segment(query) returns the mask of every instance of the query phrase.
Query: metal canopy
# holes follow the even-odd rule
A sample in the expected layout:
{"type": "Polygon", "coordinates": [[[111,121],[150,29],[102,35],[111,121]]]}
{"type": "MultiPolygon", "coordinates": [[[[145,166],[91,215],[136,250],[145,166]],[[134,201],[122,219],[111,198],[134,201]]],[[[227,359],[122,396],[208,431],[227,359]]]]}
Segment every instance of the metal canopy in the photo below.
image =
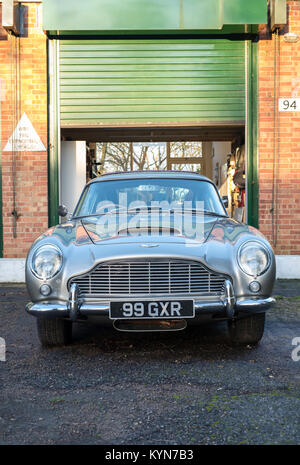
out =
{"type": "Polygon", "coordinates": [[[43,0],[43,29],[62,36],[69,31],[75,34],[84,31],[90,34],[98,32],[113,33],[151,33],[155,32],[164,33],[192,32],[202,30],[220,30],[227,25],[255,25],[267,23],[267,0],[253,0],[249,1],[241,0],[158,0],[87,0],[83,2],[79,0],[43,0]]]}

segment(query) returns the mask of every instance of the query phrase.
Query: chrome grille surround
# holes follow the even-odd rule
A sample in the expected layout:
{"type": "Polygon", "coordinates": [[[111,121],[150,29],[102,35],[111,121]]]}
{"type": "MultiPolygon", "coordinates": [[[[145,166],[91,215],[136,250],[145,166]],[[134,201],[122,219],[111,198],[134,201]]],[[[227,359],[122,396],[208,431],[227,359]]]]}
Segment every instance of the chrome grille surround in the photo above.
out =
{"type": "Polygon", "coordinates": [[[139,296],[144,297],[167,295],[221,296],[224,292],[224,284],[227,276],[215,273],[211,271],[200,263],[192,260],[172,259],[153,259],[145,260],[125,259],[100,263],[87,273],[71,278],[68,283],[68,289],[74,283],[78,285],[80,298],[113,298],[121,296],[134,298],[139,296]]]}

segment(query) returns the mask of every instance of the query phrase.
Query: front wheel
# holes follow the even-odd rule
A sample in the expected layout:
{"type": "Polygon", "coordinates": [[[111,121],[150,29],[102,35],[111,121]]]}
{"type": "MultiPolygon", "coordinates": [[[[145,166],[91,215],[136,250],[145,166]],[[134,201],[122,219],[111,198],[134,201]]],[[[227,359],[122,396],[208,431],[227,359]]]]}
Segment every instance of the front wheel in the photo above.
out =
{"type": "Polygon", "coordinates": [[[72,322],[65,320],[56,318],[52,319],[42,318],[37,318],[37,327],[39,339],[42,345],[47,347],[51,346],[66,345],[70,343],[72,339],[72,322]]]}
{"type": "Polygon", "coordinates": [[[265,313],[258,313],[250,316],[228,322],[228,327],[230,340],[233,345],[245,345],[249,344],[254,345],[258,343],[261,339],[263,335],[264,331],[265,319],[265,313]]]}

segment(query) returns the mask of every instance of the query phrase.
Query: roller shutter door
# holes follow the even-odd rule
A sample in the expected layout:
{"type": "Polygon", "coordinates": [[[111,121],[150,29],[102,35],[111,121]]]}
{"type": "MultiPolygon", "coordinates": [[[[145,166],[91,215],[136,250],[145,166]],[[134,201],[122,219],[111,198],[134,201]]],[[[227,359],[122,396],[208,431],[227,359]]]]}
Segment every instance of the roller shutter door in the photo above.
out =
{"type": "Polygon", "coordinates": [[[59,79],[61,127],[90,127],[101,125],[113,126],[131,124],[144,125],[148,123],[158,124],[175,123],[209,124],[216,123],[243,123],[245,119],[245,42],[222,39],[184,39],[164,40],[61,40],[59,52],[59,79]]]}

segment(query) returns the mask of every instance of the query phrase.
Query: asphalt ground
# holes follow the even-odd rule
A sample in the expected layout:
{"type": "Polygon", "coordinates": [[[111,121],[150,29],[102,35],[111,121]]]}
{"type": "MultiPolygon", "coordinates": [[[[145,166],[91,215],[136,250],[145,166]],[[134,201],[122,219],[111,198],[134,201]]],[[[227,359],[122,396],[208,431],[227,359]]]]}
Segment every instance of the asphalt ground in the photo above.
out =
{"type": "Polygon", "coordinates": [[[265,333],[260,345],[235,348],[229,345],[226,323],[218,323],[189,328],[183,332],[167,333],[133,334],[81,324],[74,325],[74,341],[70,346],[47,349],[41,347],[37,337],[35,318],[27,314],[24,309],[28,296],[24,286],[1,285],[0,290],[0,336],[6,341],[6,361],[0,361],[0,444],[93,444],[128,445],[143,444],[172,445],[207,444],[300,444],[300,359],[300,311],[300,281],[282,281],[276,283],[274,295],[278,296],[276,306],[267,313],[265,333]]]}

